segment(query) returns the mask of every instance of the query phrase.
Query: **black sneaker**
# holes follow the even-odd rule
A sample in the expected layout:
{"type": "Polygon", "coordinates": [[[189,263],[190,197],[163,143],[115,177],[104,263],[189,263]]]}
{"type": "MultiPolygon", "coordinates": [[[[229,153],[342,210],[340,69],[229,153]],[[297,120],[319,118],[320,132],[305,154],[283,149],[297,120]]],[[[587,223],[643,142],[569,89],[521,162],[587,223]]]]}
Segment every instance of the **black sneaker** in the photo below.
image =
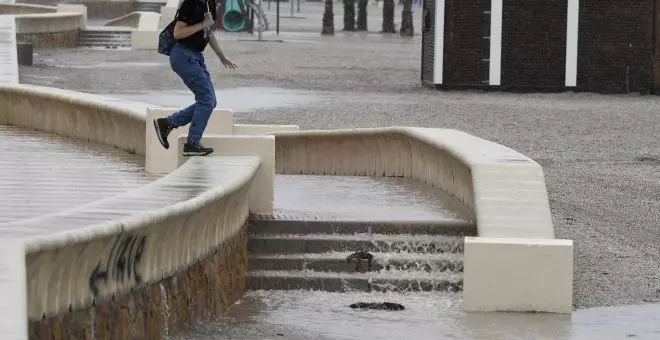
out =
{"type": "Polygon", "coordinates": [[[160,142],[165,149],[169,149],[169,143],[167,139],[173,128],[166,118],[160,118],[152,120],[156,131],[156,134],[160,142]]]}
{"type": "Polygon", "coordinates": [[[214,150],[211,148],[206,148],[202,145],[198,143],[185,143],[184,146],[183,156],[205,156],[211,154],[214,150]]]}

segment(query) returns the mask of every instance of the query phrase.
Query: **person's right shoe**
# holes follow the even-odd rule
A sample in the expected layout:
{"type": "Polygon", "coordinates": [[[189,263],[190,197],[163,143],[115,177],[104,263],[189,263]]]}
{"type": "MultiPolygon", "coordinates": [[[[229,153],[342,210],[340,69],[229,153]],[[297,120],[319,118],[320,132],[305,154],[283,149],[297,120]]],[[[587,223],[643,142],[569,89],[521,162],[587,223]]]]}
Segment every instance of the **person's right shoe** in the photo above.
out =
{"type": "Polygon", "coordinates": [[[167,139],[173,128],[166,118],[158,118],[153,120],[153,122],[156,132],[156,134],[160,142],[165,149],[169,149],[169,143],[167,139]]]}
{"type": "Polygon", "coordinates": [[[207,148],[202,145],[199,143],[185,143],[184,146],[183,156],[205,156],[211,154],[214,150],[211,148],[207,148]]]}

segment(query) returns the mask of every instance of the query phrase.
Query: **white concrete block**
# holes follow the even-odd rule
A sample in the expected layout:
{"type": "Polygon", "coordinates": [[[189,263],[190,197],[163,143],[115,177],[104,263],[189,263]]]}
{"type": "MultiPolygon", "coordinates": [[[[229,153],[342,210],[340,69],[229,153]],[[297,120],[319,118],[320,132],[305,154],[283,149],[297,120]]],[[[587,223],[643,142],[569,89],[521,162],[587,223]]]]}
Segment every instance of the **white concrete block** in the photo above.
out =
{"type": "Polygon", "coordinates": [[[57,13],[81,13],[82,15],[80,26],[81,29],[87,29],[87,10],[86,5],[78,4],[57,4],[57,13]]]}
{"type": "MultiPolygon", "coordinates": [[[[145,168],[148,173],[155,173],[164,174],[169,173],[176,169],[178,164],[177,145],[178,137],[182,135],[188,135],[189,125],[173,130],[168,139],[170,145],[170,149],[165,149],[158,140],[153,123],[153,119],[157,118],[166,117],[179,110],[178,108],[170,108],[160,107],[147,109],[146,126],[145,168]]],[[[233,128],[233,111],[228,109],[215,109],[208,123],[204,134],[224,134],[231,135],[233,128]]]]}
{"type": "Polygon", "coordinates": [[[573,273],[573,240],[467,237],[465,241],[464,268],[464,311],[490,311],[572,313],[573,273]]]}
{"type": "Polygon", "coordinates": [[[178,7],[174,7],[162,6],[161,9],[161,13],[160,11],[161,16],[159,22],[159,28],[163,28],[173,21],[177,10],[178,10],[178,7]]]}
{"type": "Polygon", "coordinates": [[[19,340],[28,339],[28,309],[26,269],[25,250],[22,240],[13,239],[4,239],[0,241],[0,257],[3,259],[0,262],[0,289],[2,289],[3,297],[0,301],[0,339],[14,339],[19,340]]]}
{"type": "MultiPolygon", "coordinates": [[[[257,214],[272,214],[274,209],[274,187],[275,165],[275,137],[271,135],[257,135],[253,136],[243,135],[231,136],[233,135],[217,135],[205,134],[202,138],[201,143],[206,147],[210,147],[214,149],[214,153],[209,156],[230,155],[258,155],[261,159],[261,166],[253,182],[249,196],[250,204],[250,212],[257,214]]],[[[187,135],[180,135],[178,143],[179,165],[183,164],[188,157],[182,157],[183,146],[186,141],[187,135]]]]}
{"type": "Polygon", "coordinates": [[[132,31],[132,49],[137,50],[155,50],[158,48],[158,44],[160,31],[152,30],[146,30],[142,31],[140,30],[132,31]]]}
{"type": "Polygon", "coordinates": [[[233,135],[260,135],[271,134],[275,132],[292,131],[298,131],[300,130],[298,125],[265,125],[243,124],[234,124],[233,131],[233,135]]]}

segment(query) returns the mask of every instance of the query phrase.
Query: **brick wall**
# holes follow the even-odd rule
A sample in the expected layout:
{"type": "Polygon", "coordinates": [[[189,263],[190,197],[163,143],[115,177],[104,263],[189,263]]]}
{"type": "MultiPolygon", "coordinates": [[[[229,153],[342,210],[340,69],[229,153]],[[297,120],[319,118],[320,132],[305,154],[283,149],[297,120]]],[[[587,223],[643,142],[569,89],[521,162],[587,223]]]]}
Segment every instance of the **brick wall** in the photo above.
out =
{"type": "MultiPolygon", "coordinates": [[[[656,7],[660,7],[660,0],[580,0],[578,36],[577,89],[581,91],[608,93],[644,92],[655,87],[660,94],[660,40],[654,41],[654,28],[660,34],[660,11],[656,14],[656,7]]],[[[561,89],[565,85],[567,5],[567,0],[505,0],[503,4],[502,43],[502,74],[501,83],[504,88],[561,89]]],[[[490,41],[484,38],[490,36],[490,13],[491,0],[446,0],[444,62],[444,88],[477,88],[487,86],[489,68],[488,64],[490,41]]],[[[423,51],[422,79],[432,79],[432,60],[433,44],[425,37],[423,51]]]]}
{"type": "Polygon", "coordinates": [[[435,0],[426,0],[423,2],[422,45],[421,78],[423,84],[428,85],[432,85],[433,83],[434,72],[435,24],[435,0]]]}
{"type": "Polygon", "coordinates": [[[507,0],[503,2],[501,82],[502,86],[528,87],[539,88],[551,87],[555,88],[564,86],[565,82],[567,6],[567,0],[546,0],[540,1],[518,0],[507,0]]]}
{"type": "Polygon", "coordinates": [[[577,83],[580,90],[606,93],[634,91],[642,91],[651,86],[653,57],[654,0],[580,0],[578,47],[578,76],[577,83]]]}
{"type": "Polygon", "coordinates": [[[444,78],[447,86],[462,86],[469,85],[482,86],[487,84],[489,68],[487,60],[490,53],[490,41],[484,37],[490,36],[490,15],[484,12],[490,11],[491,0],[447,0],[446,4],[445,27],[444,78]]]}

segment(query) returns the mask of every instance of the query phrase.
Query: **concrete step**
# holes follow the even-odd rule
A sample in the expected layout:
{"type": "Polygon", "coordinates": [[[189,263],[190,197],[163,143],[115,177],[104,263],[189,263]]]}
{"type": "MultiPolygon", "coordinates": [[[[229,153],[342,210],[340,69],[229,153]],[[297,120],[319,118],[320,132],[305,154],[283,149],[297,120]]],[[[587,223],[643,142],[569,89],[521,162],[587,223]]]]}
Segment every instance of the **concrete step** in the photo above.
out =
{"type": "Polygon", "coordinates": [[[161,9],[161,7],[165,5],[167,3],[163,2],[146,2],[136,1],[133,5],[133,11],[140,11],[155,12],[160,13],[161,9]]]}
{"type": "Polygon", "coordinates": [[[427,221],[429,222],[420,221],[398,222],[400,221],[386,222],[331,221],[315,220],[304,220],[268,219],[268,217],[256,215],[257,216],[251,216],[249,228],[251,233],[274,234],[328,234],[332,233],[345,234],[367,233],[388,234],[418,234],[441,235],[472,236],[476,236],[476,224],[463,220],[427,221]]]}
{"type": "Polygon", "coordinates": [[[130,37],[132,32],[133,31],[127,30],[128,31],[118,30],[82,30],[79,32],[79,36],[84,36],[97,37],[104,36],[102,37],[111,36],[109,37],[116,36],[126,36],[130,37]]]}
{"type": "Polygon", "coordinates": [[[80,44],[82,43],[89,44],[132,44],[132,40],[130,39],[93,39],[86,38],[82,39],[79,39],[78,42],[80,44]]]}
{"type": "Polygon", "coordinates": [[[376,273],[329,273],[310,271],[249,271],[246,277],[247,289],[258,290],[319,290],[333,292],[365,291],[370,292],[436,291],[453,292],[462,291],[463,277],[461,273],[448,272],[442,273],[404,273],[398,272],[376,273]]]}
{"type": "Polygon", "coordinates": [[[309,270],[321,272],[341,272],[345,273],[364,272],[385,272],[389,271],[410,272],[442,272],[446,271],[463,272],[463,255],[456,253],[429,254],[373,253],[368,253],[372,256],[371,261],[364,259],[358,261],[349,257],[355,253],[348,252],[331,252],[318,254],[251,254],[249,262],[251,270],[309,270]]]}
{"type": "Polygon", "coordinates": [[[77,45],[81,47],[94,47],[117,48],[123,48],[125,47],[130,48],[132,45],[131,31],[115,31],[101,30],[97,31],[91,30],[85,30],[79,32],[77,45]]]}
{"type": "Polygon", "coordinates": [[[464,238],[459,236],[429,235],[395,235],[373,234],[355,234],[351,235],[339,234],[313,234],[271,235],[251,234],[248,243],[249,251],[253,254],[263,254],[267,253],[276,254],[308,253],[349,252],[363,251],[370,252],[405,253],[424,253],[428,254],[449,253],[462,253],[464,246],[464,238]]]}

